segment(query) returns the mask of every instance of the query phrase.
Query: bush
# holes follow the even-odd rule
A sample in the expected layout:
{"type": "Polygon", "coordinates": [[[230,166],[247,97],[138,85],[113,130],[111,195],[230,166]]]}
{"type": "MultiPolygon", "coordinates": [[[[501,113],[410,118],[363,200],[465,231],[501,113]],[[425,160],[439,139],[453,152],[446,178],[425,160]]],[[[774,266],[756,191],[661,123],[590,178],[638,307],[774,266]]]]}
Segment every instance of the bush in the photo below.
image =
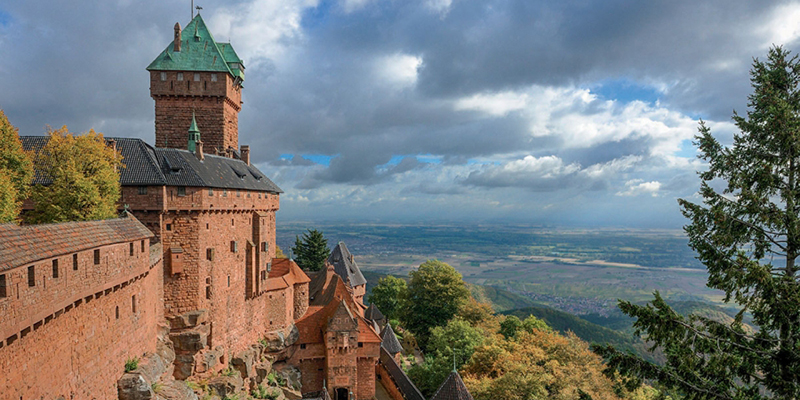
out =
{"type": "Polygon", "coordinates": [[[129,358],[126,360],[124,368],[125,368],[125,372],[131,372],[137,369],[140,361],[138,357],[132,357],[134,358],[129,358]]]}
{"type": "Polygon", "coordinates": [[[256,399],[261,399],[274,400],[279,397],[280,393],[277,389],[266,387],[260,384],[259,384],[257,388],[251,391],[251,396],[256,399]]]}

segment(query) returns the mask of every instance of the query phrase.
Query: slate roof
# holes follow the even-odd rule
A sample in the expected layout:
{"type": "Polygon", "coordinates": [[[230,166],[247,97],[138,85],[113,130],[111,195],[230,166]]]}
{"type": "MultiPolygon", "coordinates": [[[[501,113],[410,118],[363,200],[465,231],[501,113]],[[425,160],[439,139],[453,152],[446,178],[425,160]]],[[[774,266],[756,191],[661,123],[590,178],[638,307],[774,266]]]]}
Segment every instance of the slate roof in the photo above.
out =
{"type": "Polygon", "coordinates": [[[199,13],[190,22],[181,32],[181,47],[179,52],[174,51],[174,40],[167,46],[146,69],[150,71],[190,71],[225,72],[244,80],[244,70],[243,63],[229,43],[217,43],[199,13]]]}
{"type": "Polygon", "coordinates": [[[381,334],[382,340],[381,347],[385,348],[388,352],[394,355],[403,351],[402,346],[396,336],[390,324],[388,324],[384,330],[381,334]]]}
{"type": "Polygon", "coordinates": [[[467,389],[462,379],[457,371],[452,371],[431,399],[432,400],[474,400],[472,396],[467,389]]]}
{"type": "Polygon", "coordinates": [[[366,309],[365,314],[365,318],[372,321],[383,321],[386,319],[385,317],[379,309],[374,304],[370,304],[368,308],[366,309]]]}
{"type": "Polygon", "coordinates": [[[121,218],[103,220],[20,226],[12,223],[0,224],[0,272],[26,265],[39,261],[111,244],[130,242],[152,237],[154,234],[129,213],[124,213],[121,218]]]}
{"type": "MultiPolygon", "coordinates": [[[[264,191],[272,193],[283,193],[283,191],[253,165],[248,165],[238,159],[206,154],[203,161],[198,160],[196,156],[187,150],[168,148],[154,148],[140,139],[132,138],[115,138],[105,137],[106,141],[114,140],[118,149],[123,157],[122,163],[126,166],[120,170],[120,182],[122,186],[187,186],[264,191]]],[[[49,136],[20,136],[24,149],[36,152],[43,148],[49,140],[49,136]]],[[[33,184],[49,184],[50,182],[43,176],[36,174],[33,184]]]]}
{"type": "Polygon", "coordinates": [[[418,389],[413,383],[394,359],[393,357],[385,348],[381,347],[380,352],[380,362],[386,369],[388,371],[391,378],[393,380],[403,396],[407,400],[426,400],[418,389]]]}
{"type": "Polygon", "coordinates": [[[330,255],[327,261],[333,266],[336,273],[340,276],[352,287],[362,285],[367,282],[355,261],[353,256],[349,251],[344,243],[345,242],[339,242],[330,255]]]}

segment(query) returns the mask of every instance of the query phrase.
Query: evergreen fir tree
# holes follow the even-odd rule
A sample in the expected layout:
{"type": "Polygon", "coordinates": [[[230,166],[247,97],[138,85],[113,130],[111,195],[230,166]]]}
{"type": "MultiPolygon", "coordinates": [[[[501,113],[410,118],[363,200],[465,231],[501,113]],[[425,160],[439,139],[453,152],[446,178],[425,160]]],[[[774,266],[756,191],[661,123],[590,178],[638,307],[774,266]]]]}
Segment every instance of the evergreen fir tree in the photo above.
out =
{"type": "Polygon", "coordinates": [[[330,254],[330,249],[328,248],[327,239],[325,239],[322,232],[315,229],[309,229],[302,237],[296,236],[295,246],[291,249],[294,254],[294,261],[303,269],[307,271],[318,271],[324,268],[326,261],[330,254]]]}
{"type": "Polygon", "coordinates": [[[622,372],[631,387],[645,379],[654,380],[664,387],[677,390],[689,399],[793,399],[800,396],[800,278],[796,261],[800,251],[800,83],[800,62],[786,50],[778,47],[770,49],[766,62],[755,60],[751,71],[753,91],[746,118],[734,113],[733,119],[741,132],[735,136],[732,147],[722,146],[711,134],[709,127],[701,122],[695,143],[709,168],[700,173],[703,205],[679,199],[683,214],[691,221],[685,228],[690,245],[709,272],[708,286],[725,292],[727,301],[734,301],[742,309],[729,325],[695,315],[681,316],[672,310],[657,292],[653,301],[644,306],[620,301],[622,311],[637,319],[634,325],[636,331],[664,350],[667,360],[664,366],[655,365],[629,354],[624,354],[609,346],[596,347],[595,351],[606,358],[609,366],[608,373],[622,372]],[[744,312],[750,312],[757,329],[753,332],[742,325],[744,312]],[[724,191],[716,191],[717,182],[724,183],[724,191]]]}

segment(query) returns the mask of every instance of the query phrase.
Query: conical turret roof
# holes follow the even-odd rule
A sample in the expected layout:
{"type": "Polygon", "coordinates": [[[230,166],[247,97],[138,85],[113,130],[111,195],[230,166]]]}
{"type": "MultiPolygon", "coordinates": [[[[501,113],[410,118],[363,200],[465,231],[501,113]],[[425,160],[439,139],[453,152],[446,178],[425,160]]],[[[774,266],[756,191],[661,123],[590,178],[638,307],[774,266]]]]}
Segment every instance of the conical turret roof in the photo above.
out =
{"type": "Polygon", "coordinates": [[[328,261],[333,266],[336,273],[351,287],[353,287],[366,284],[366,280],[344,242],[339,242],[329,256],[328,261]]]}
{"type": "Polygon", "coordinates": [[[382,339],[381,346],[385,348],[387,351],[393,355],[402,352],[403,348],[396,336],[391,326],[391,324],[387,324],[381,335],[382,339]]]}
{"type": "Polygon", "coordinates": [[[366,310],[364,316],[368,319],[372,321],[378,321],[385,320],[385,316],[382,313],[374,304],[370,304],[368,308],[366,310]]]}
{"type": "Polygon", "coordinates": [[[442,384],[434,395],[430,400],[474,400],[472,396],[467,389],[463,381],[458,372],[454,370],[442,384]]]}

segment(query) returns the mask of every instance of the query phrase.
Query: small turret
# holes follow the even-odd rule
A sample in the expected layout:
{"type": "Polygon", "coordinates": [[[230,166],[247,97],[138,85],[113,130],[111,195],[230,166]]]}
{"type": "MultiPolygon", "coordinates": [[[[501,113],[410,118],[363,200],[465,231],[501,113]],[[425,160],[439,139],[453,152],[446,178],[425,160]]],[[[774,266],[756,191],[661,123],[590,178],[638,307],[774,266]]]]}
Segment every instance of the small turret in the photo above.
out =
{"type": "Polygon", "coordinates": [[[196,150],[196,145],[200,140],[200,132],[197,125],[194,112],[193,111],[191,124],[188,133],[188,144],[187,148],[189,151],[194,153],[196,150]]]}
{"type": "Polygon", "coordinates": [[[181,29],[180,24],[176,22],[175,26],[174,27],[174,42],[173,51],[176,52],[180,52],[181,50],[181,29]]]}

